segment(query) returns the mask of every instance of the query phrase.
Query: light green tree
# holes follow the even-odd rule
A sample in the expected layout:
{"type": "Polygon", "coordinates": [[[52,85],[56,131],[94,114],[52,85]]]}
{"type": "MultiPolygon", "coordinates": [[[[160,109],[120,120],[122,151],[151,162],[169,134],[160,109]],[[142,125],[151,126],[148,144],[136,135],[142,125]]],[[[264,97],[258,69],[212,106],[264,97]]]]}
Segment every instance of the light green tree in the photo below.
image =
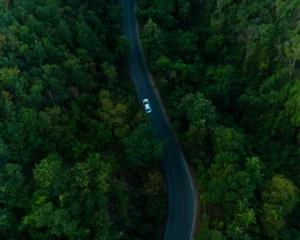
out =
{"type": "Polygon", "coordinates": [[[279,239],[279,231],[286,223],[287,216],[288,216],[299,202],[299,191],[293,182],[287,179],[281,175],[275,175],[271,180],[267,181],[262,192],[262,202],[260,219],[263,225],[265,231],[268,236],[274,237],[274,239],[279,239]]]}

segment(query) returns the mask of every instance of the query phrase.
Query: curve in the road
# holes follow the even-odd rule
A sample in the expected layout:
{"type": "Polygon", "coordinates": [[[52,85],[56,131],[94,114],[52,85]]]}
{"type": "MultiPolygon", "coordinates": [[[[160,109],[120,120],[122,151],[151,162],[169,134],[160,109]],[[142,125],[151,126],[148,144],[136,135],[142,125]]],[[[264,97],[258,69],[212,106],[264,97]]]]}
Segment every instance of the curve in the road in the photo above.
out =
{"type": "Polygon", "coordinates": [[[166,175],[168,187],[168,220],[165,235],[165,240],[191,240],[193,236],[195,213],[195,206],[196,198],[193,183],[190,173],[182,153],[169,126],[159,101],[151,84],[148,70],[146,65],[144,56],[139,42],[137,28],[137,21],[135,16],[136,4],[136,0],[121,0],[123,8],[123,27],[124,33],[130,44],[130,50],[128,59],[131,75],[140,101],[148,97],[153,112],[148,116],[152,119],[151,124],[154,128],[159,138],[163,139],[167,139],[164,150],[163,163],[166,175]]]}

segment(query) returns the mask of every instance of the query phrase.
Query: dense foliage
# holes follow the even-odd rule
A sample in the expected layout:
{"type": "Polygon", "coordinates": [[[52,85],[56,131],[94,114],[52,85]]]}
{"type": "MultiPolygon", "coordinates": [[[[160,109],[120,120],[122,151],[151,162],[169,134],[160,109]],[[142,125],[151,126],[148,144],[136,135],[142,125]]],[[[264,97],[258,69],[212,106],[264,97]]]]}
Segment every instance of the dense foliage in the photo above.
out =
{"type": "Polygon", "coordinates": [[[9,8],[0,0],[0,239],[97,239],[101,240],[126,239],[157,239],[162,233],[166,211],[166,192],[159,162],[162,156],[162,142],[156,139],[155,135],[147,123],[147,118],[136,101],[134,89],[128,74],[125,62],[128,45],[122,33],[121,10],[120,2],[116,0],[89,1],[69,0],[14,0],[9,8]]]}
{"type": "Polygon", "coordinates": [[[263,239],[300,240],[300,212],[299,197],[300,177],[299,173],[300,167],[300,79],[299,75],[300,45],[300,0],[247,0],[243,1],[223,0],[137,0],[141,39],[149,67],[154,74],[154,79],[165,103],[174,126],[179,135],[185,153],[197,171],[197,179],[203,205],[198,230],[199,239],[219,240],[223,239],[238,240],[263,239]]]}

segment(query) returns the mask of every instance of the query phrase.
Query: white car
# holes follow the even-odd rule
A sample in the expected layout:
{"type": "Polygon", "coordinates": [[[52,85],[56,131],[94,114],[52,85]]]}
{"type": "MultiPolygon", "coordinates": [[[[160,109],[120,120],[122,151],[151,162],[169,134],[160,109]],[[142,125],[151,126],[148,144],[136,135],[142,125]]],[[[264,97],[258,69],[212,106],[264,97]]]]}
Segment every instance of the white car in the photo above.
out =
{"type": "Polygon", "coordinates": [[[149,100],[148,99],[144,99],[143,102],[144,107],[147,113],[151,113],[151,108],[149,102],[149,100]]]}

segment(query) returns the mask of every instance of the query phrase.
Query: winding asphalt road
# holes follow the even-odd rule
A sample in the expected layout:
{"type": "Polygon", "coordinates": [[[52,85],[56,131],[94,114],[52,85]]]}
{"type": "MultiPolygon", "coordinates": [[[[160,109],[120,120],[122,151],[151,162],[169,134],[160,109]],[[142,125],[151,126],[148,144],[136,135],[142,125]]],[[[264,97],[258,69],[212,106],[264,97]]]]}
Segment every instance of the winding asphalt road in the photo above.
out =
{"type": "Polygon", "coordinates": [[[138,39],[137,22],[135,15],[136,7],[136,0],[121,0],[123,7],[123,27],[124,33],[128,40],[131,46],[128,60],[132,78],[140,101],[148,97],[153,112],[148,115],[152,120],[151,124],[154,128],[159,138],[168,138],[167,143],[165,145],[163,163],[166,175],[168,187],[168,211],[169,213],[165,236],[165,240],[189,240],[193,238],[195,211],[195,193],[193,183],[189,171],[182,153],[168,124],[152,85],[150,81],[149,75],[142,50],[138,39]]]}

